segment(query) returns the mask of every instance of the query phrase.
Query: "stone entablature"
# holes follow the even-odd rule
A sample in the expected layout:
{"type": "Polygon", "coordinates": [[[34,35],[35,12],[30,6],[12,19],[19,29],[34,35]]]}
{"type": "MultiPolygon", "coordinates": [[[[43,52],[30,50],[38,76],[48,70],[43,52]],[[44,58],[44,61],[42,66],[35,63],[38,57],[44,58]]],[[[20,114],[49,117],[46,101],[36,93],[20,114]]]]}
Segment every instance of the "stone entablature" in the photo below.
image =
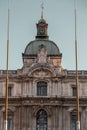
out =
{"type": "MultiPolygon", "coordinates": [[[[76,71],[74,70],[64,70],[62,71],[66,74],[64,75],[71,76],[75,76],[76,75],[76,71]]],[[[8,70],[8,74],[11,75],[17,75],[20,71],[22,74],[22,70],[21,69],[19,70],[8,70]]],[[[78,76],[87,76],[87,71],[85,70],[81,70],[79,71],[78,69],[78,76]]],[[[6,75],[6,70],[0,70],[0,75],[3,76],[1,75],[6,75]]],[[[37,66],[39,67],[39,65],[45,67],[44,64],[36,64],[34,68],[37,66]]],[[[48,67],[49,69],[49,64],[48,67]]],[[[32,67],[31,69],[33,69],[32,67]]],[[[52,65],[51,64],[51,66],[52,66],[52,65]]]]}

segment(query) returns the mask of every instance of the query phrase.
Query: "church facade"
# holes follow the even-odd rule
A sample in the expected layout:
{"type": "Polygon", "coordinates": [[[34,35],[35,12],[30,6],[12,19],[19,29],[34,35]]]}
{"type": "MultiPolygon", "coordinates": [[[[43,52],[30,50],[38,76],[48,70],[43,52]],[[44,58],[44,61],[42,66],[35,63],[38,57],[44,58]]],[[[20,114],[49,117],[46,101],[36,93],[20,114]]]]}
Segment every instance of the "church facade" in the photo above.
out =
{"type": "MultiPolygon", "coordinates": [[[[37,29],[37,33],[35,39],[36,40],[31,41],[26,47],[23,54],[22,55],[23,62],[23,66],[21,69],[15,70],[9,70],[8,98],[8,130],[76,130],[77,111],[76,94],[76,72],[73,70],[65,70],[62,66],[62,53],[61,53],[59,48],[55,42],[50,40],[48,34],[47,29],[48,31],[48,25],[42,16],[41,18],[36,25],[37,29]]],[[[81,130],[86,130],[87,128],[87,71],[78,71],[79,82],[80,110],[80,120],[81,130]]],[[[4,130],[5,110],[5,98],[6,78],[6,71],[4,70],[0,70],[0,130],[4,130]]]]}

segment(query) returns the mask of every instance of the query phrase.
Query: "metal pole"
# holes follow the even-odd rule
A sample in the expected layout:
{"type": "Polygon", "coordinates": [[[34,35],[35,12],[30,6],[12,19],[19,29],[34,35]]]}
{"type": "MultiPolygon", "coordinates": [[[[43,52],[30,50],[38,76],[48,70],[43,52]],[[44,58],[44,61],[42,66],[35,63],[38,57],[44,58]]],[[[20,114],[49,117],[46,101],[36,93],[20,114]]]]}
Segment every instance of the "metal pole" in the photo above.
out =
{"type": "Polygon", "coordinates": [[[77,107],[77,130],[80,130],[80,122],[79,109],[79,91],[78,78],[78,53],[77,40],[77,28],[76,23],[77,25],[77,21],[76,17],[77,19],[76,15],[77,17],[76,12],[76,0],[74,1],[75,3],[75,51],[76,65],[76,91],[77,89],[76,93],[77,107]]]}
{"type": "Polygon", "coordinates": [[[6,96],[5,109],[5,130],[7,130],[8,120],[8,67],[9,53],[9,0],[8,1],[8,19],[7,32],[7,55],[6,68],[6,96]]]}
{"type": "Polygon", "coordinates": [[[44,7],[43,0],[41,6],[42,10],[41,15],[41,19],[43,19],[43,11],[44,7]]]}

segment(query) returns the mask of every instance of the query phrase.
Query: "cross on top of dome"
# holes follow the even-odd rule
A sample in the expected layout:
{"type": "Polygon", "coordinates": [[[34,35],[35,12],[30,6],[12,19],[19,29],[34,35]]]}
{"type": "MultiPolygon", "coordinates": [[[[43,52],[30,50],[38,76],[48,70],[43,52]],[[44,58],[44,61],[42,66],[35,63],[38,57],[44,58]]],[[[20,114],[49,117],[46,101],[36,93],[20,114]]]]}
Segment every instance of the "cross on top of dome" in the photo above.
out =
{"type": "Polygon", "coordinates": [[[44,7],[44,3],[42,2],[41,6],[42,10],[41,15],[41,19],[43,19],[43,13],[44,7]]]}

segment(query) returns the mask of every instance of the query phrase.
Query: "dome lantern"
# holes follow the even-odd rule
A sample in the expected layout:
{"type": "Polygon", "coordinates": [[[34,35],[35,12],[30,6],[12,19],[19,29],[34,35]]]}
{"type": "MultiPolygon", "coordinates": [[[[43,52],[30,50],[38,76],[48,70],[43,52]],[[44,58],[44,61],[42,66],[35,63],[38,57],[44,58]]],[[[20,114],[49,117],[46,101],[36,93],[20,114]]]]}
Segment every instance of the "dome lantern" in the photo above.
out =
{"type": "Polygon", "coordinates": [[[36,25],[37,29],[37,32],[36,39],[48,39],[49,38],[48,35],[48,31],[47,33],[48,29],[48,25],[43,17],[43,12],[44,6],[43,8],[43,4],[42,2],[41,9],[42,7],[41,18],[36,25]]]}

